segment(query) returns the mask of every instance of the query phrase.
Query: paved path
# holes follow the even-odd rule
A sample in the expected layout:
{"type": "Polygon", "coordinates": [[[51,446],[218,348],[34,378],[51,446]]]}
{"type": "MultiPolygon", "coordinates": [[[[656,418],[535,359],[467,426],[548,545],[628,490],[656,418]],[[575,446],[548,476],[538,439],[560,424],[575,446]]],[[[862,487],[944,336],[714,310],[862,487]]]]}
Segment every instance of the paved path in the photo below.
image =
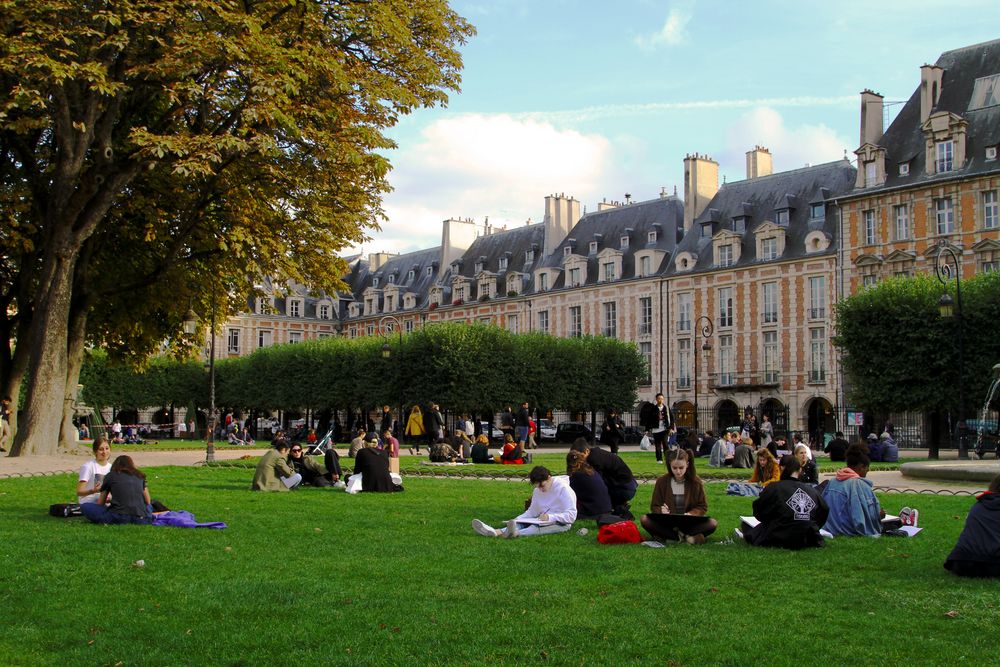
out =
{"type": "MultiPolygon", "coordinates": [[[[903,464],[905,475],[899,471],[872,471],[868,475],[877,489],[884,490],[973,494],[986,490],[990,479],[1000,472],[1000,462],[993,459],[987,461],[932,461],[903,464]]],[[[91,454],[82,449],[77,454],[65,453],[52,456],[0,457],[0,479],[14,477],[71,472],[76,473],[82,464],[91,458],[91,454]]],[[[186,466],[202,465],[205,457],[204,450],[148,451],[129,452],[120,448],[112,453],[128,452],[140,468],[169,465],[186,466]]],[[[222,461],[261,456],[267,449],[253,448],[249,449],[222,449],[215,451],[216,460],[222,461]]],[[[538,451],[549,453],[567,452],[562,448],[546,448],[538,451]]],[[[905,452],[906,457],[926,455],[925,452],[905,452]]],[[[639,451],[637,446],[626,446],[623,451],[639,451]]],[[[820,479],[833,478],[833,473],[823,473],[820,479]]],[[[943,457],[953,458],[953,452],[942,452],[943,457]]],[[[404,447],[403,455],[408,456],[404,447]]]]}

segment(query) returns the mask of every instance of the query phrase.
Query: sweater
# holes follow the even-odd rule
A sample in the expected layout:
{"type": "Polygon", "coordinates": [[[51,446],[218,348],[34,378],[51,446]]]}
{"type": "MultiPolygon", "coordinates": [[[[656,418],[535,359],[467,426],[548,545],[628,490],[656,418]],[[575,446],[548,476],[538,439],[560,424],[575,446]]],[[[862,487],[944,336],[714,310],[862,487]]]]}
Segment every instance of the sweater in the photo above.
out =
{"type": "Polygon", "coordinates": [[[564,475],[552,477],[552,485],[548,492],[536,487],[533,492],[530,504],[527,510],[514,519],[537,518],[546,513],[550,520],[562,524],[572,524],[577,518],[577,500],[576,495],[569,484],[569,478],[564,475]]]}

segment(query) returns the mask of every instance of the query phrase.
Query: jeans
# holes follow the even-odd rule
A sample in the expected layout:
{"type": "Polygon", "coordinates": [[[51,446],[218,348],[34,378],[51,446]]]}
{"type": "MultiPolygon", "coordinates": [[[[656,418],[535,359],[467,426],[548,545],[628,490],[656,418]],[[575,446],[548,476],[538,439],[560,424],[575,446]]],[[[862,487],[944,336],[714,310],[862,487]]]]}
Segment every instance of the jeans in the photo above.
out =
{"type": "Polygon", "coordinates": [[[528,437],[529,427],[527,426],[517,426],[515,429],[515,435],[514,440],[519,443],[526,442],[528,437]]]}
{"type": "Polygon", "coordinates": [[[139,524],[148,525],[152,524],[152,506],[147,506],[147,514],[144,516],[136,516],[113,513],[108,505],[101,505],[97,503],[83,503],[81,506],[81,511],[84,517],[90,521],[97,524],[139,524]]]}

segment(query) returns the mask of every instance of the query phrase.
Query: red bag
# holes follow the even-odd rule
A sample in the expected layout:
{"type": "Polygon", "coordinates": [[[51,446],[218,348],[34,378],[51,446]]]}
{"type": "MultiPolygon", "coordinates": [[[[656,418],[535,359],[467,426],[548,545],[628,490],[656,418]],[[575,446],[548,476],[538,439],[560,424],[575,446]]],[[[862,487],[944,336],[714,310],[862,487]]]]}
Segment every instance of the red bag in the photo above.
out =
{"type": "Polygon", "coordinates": [[[598,542],[604,544],[634,544],[639,543],[643,540],[635,523],[631,521],[621,521],[616,523],[600,526],[598,534],[598,542]]]}

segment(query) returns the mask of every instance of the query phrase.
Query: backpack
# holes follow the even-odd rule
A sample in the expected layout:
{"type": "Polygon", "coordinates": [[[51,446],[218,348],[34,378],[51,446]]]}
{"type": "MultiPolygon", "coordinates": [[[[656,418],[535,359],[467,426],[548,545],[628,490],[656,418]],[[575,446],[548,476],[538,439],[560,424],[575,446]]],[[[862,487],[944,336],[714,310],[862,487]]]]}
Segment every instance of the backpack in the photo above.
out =
{"type": "Polygon", "coordinates": [[[59,503],[50,505],[49,514],[54,517],[64,518],[82,516],[82,511],[80,505],[75,503],[59,503]]]}
{"type": "Polygon", "coordinates": [[[636,524],[632,521],[621,521],[614,523],[600,526],[598,533],[598,542],[602,544],[635,544],[640,543],[642,539],[636,524]]]}

